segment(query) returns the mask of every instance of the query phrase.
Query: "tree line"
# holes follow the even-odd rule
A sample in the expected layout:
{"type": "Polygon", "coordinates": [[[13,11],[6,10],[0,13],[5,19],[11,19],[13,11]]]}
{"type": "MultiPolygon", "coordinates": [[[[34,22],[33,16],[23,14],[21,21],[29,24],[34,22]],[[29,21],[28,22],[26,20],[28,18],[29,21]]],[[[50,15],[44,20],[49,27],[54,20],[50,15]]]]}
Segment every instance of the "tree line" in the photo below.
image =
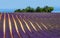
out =
{"type": "Polygon", "coordinates": [[[24,8],[26,9],[17,9],[13,12],[51,12],[55,9],[52,7],[46,6],[42,8],[38,6],[36,9],[35,7],[35,9],[29,6],[29,7],[24,8]]]}

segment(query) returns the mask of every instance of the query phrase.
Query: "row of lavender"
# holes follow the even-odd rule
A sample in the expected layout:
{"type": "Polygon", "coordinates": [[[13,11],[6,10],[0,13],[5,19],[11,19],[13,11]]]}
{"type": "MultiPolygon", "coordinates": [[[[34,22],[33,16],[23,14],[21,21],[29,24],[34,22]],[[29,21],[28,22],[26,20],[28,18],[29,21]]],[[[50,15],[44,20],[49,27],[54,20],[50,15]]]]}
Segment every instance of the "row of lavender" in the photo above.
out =
{"type": "Polygon", "coordinates": [[[10,13],[9,15],[7,12],[6,14],[2,14],[0,15],[1,19],[0,19],[0,38],[59,38],[59,36],[60,36],[59,31],[60,31],[59,27],[60,28],[59,24],[60,25],[60,17],[59,16],[60,14],[53,14],[53,13],[51,14],[49,13],[47,14],[47,13],[39,13],[37,14],[35,13],[34,14],[32,13],[31,15],[30,13],[24,14],[24,13],[21,14],[21,13],[10,13]],[[6,32],[5,32],[5,37],[4,37],[4,28],[3,27],[4,27],[4,16],[5,16],[5,30],[6,32]],[[11,22],[11,30],[9,26],[9,17],[11,22]],[[26,26],[28,24],[29,27],[30,27],[30,30],[29,30],[29,28],[26,26]],[[16,30],[16,28],[15,25],[18,27],[18,30],[16,30]],[[38,27],[38,24],[41,28],[38,27]],[[19,35],[17,31],[19,31],[19,35]],[[20,19],[21,23],[19,22],[20,19]],[[22,27],[21,25],[23,25],[23,28],[22,27]],[[14,23],[14,20],[15,20],[15,23],[14,23]],[[26,21],[26,23],[24,21],[26,21]],[[23,21],[23,20],[25,20],[23,21]],[[23,23],[21,24],[21,23],[23,23]],[[28,23],[26,24],[26,23],[28,23]],[[36,27],[34,28],[34,27],[36,27]],[[23,29],[25,29],[23,30],[23,29]],[[24,32],[24,31],[26,31],[24,32]],[[6,16],[5,15],[6,15],[6,16]],[[12,31],[11,31],[12,30],[12,31]],[[31,30],[31,31],[30,30],[31,30]],[[12,33],[11,32],[12,32],[12,33]]]}

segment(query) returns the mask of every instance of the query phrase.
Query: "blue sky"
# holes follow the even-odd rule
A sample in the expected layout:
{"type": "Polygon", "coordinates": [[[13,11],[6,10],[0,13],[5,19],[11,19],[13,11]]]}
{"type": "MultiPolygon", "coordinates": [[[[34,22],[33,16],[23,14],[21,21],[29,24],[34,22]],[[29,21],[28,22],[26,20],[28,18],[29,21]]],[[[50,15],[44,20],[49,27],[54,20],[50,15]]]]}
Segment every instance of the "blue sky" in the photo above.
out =
{"type": "Polygon", "coordinates": [[[0,9],[16,9],[20,8],[20,9],[24,8],[28,6],[30,6],[34,8],[36,8],[38,6],[43,7],[47,5],[49,6],[58,7],[59,9],[60,5],[60,0],[0,0],[0,9]]]}
{"type": "Polygon", "coordinates": [[[43,7],[47,5],[47,6],[51,6],[54,7],[54,11],[52,12],[60,12],[60,0],[0,0],[0,12],[14,12],[15,9],[23,9],[29,6],[35,8],[38,6],[43,7]],[[7,9],[7,10],[6,11],[6,9],[7,9]],[[9,10],[8,11],[8,9],[9,9],[9,10]]]}

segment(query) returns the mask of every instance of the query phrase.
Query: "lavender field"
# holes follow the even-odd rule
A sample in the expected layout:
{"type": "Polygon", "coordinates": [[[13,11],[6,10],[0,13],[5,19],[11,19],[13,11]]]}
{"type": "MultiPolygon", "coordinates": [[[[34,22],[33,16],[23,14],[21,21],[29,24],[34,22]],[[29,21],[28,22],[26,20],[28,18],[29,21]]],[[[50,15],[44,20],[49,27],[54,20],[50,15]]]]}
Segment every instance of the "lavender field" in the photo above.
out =
{"type": "Polygon", "coordinates": [[[60,13],[1,13],[0,16],[0,38],[60,38],[60,13]]]}

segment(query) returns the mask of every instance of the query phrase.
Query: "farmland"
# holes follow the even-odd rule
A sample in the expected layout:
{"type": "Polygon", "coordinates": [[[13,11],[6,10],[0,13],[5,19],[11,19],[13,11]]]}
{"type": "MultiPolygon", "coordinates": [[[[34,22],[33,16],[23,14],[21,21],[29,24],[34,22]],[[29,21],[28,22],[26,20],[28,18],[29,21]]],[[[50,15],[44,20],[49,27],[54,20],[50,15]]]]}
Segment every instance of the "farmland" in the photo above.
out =
{"type": "Polygon", "coordinates": [[[0,16],[0,38],[60,38],[60,13],[1,13],[0,16]]]}

